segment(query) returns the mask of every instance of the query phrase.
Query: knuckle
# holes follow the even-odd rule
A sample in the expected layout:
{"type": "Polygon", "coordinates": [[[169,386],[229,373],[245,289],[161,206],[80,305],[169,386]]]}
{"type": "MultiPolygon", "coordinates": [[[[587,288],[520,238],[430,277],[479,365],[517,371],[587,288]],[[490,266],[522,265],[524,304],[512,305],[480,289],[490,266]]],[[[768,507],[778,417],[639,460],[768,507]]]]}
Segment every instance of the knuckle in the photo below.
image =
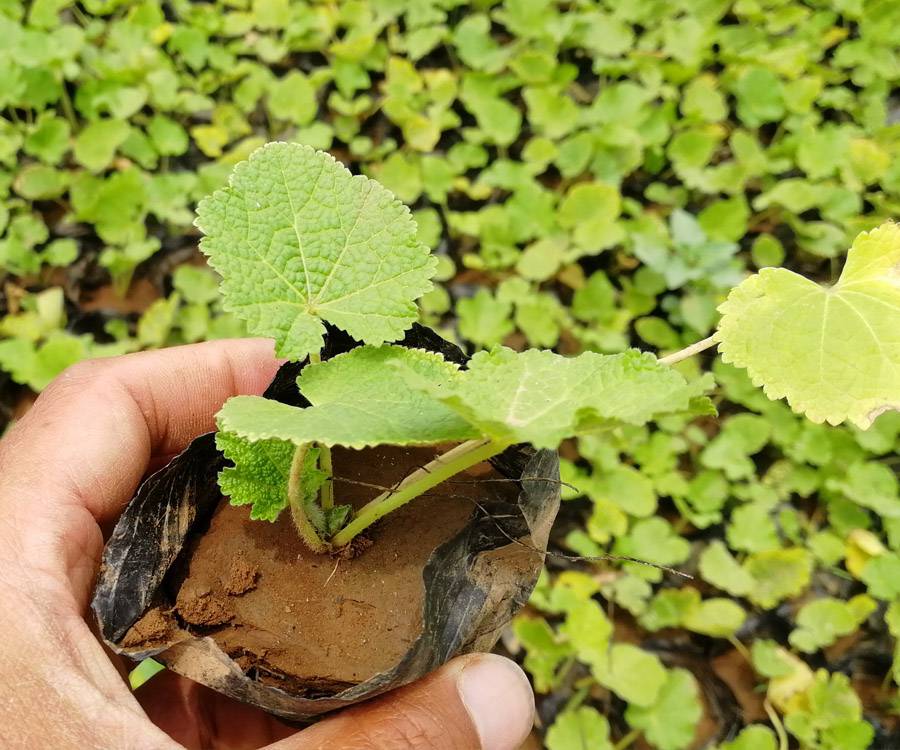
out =
{"type": "Polygon", "coordinates": [[[41,395],[41,399],[45,402],[58,397],[68,397],[75,394],[88,392],[107,393],[116,386],[116,372],[117,368],[115,359],[88,359],[76,363],[68,367],[50,383],[41,395]]]}
{"type": "Polygon", "coordinates": [[[81,384],[93,381],[108,374],[114,366],[114,360],[99,358],[101,359],[88,359],[80,361],[68,367],[56,378],[55,383],[61,383],[72,382],[81,384]]]}

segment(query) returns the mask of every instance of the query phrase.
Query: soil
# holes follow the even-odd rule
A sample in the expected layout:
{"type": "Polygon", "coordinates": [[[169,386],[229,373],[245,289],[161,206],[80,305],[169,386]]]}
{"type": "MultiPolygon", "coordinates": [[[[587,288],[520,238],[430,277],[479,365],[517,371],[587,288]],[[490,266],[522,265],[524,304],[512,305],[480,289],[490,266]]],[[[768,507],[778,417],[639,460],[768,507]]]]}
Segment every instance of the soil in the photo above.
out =
{"type": "MultiPolygon", "coordinates": [[[[460,482],[444,484],[383,519],[368,535],[372,544],[354,560],[313,554],[300,542],[287,511],[274,523],[250,520],[248,507],[233,507],[225,500],[220,502],[206,531],[193,541],[164,584],[169,599],[148,611],[123,638],[123,646],[139,649],[174,643],[184,638],[186,633],[209,636],[252,678],[312,697],[333,693],[364,681],[395,666],[421,633],[424,592],[422,570],[434,549],[460,532],[476,509],[466,496],[484,502],[490,495],[514,502],[519,488],[514,482],[460,482]]],[[[341,479],[389,487],[436,455],[435,448],[402,449],[387,447],[359,451],[335,449],[335,500],[359,507],[380,490],[341,479]]],[[[487,462],[469,470],[460,480],[501,477],[487,462]]]]}

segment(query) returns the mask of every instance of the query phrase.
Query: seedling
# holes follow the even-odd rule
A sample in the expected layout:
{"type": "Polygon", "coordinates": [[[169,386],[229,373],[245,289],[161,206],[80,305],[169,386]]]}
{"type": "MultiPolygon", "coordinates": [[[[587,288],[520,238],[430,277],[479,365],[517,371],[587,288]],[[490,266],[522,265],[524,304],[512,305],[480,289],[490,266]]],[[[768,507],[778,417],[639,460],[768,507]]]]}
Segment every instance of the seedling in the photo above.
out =
{"type": "Polygon", "coordinates": [[[771,399],[781,398],[816,422],[851,422],[864,429],[882,412],[900,407],[900,229],[889,223],[856,238],[838,284],[826,288],[784,269],[766,269],[740,283],[721,306],[722,319],[714,336],[664,359],[632,349],[614,356],[588,352],[572,358],[534,349],[520,353],[503,347],[477,353],[463,369],[433,353],[392,345],[417,319],[416,299],[430,289],[436,260],[417,239],[415,223],[406,207],[376,181],[352,175],[329,155],[297,144],[276,143],[265,146],[236,168],[228,186],[199,204],[197,224],[205,234],[200,246],[221,276],[225,308],[244,319],[252,333],[274,339],[279,356],[306,363],[297,385],[310,406],[301,409],[255,396],[230,398],[218,415],[218,446],[235,465],[220,472],[219,485],[234,505],[251,505],[251,518],[273,521],[288,507],[300,537],[315,552],[339,551],[381,518],[457,474],[519,443],[554,449],[566,438],[647,422],[671,413],[715,414],[707,393],[713,385],[710,375],[689,382],[672,364],[716,344],[725,360],[745,369],[771,399]],[[356,511],[341,503],[333,481],[331,447],[359,449],[378,445],[417,446],[458,443],[356,511]],[[348,353],[320,361],[326,321],[363,343],[348,353]]]}

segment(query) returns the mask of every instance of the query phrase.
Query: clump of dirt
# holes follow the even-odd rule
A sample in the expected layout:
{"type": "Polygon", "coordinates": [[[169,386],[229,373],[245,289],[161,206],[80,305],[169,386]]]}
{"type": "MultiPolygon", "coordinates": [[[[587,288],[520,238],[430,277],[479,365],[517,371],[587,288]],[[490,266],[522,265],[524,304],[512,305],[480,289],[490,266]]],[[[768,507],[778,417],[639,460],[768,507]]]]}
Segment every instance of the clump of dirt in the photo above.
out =
{"type": "Polygon", "coordinates": [[[239,596],[248,592],[256,587],[259,571],[256,567],[250,564],[242,557],[238,557],[232,563],[228,578],[224,585],[225,592],[232,596],[239,596]]]}
{"type": "MultiPolygon", "coordinates": [[[[316,555],[307,550],[298,537],[287,511],[274,523],[251,521],[248,508],[220,502],[207,531],[192,542],[183,560],[169,576],[164,587],[171,595],[167,621],[195,634],[210,636],[244,671],[259,680],[296,691],[320,694],[339,691],[395,666],[421,633],[424,597],[422,570],[434,550],[462,530],[476,509],[470,498],[482,503],[491,496],[514,502],[519,488],[513,482],[473,482],[478,478],[501,478],[488,463],[474,467],[455,482],[447,482],[390,515],[368,534],[370,545],[353,558],[316,555]]],[[[389,487],[434,457],[436,449],[402,449],[387,447],[363,451],[335,450],[335,501],[360,507],[379,492],[370,485],[389,487]]],[[[140,646],[152,618],[160,613],[155,608],[142,617],[125,637],[129,647],[140,646]]],[[[170,628],[169,640],[179,640],[178,627],[170,628]]]]}
{"type": "Polygon", "coordinates": [[[171,634],[172,624],[158,608],[151,608],[131,629],[123,639],[123,646],[128,647],[146,646],[167,641],[171,634]]]}
{"type": "MultiPolygon", "coordinates": [[[[203,581],[189,580],[179,590],[176,601],[176,612],[182,620],[190,625],[202,627],[210,627],[224,624],[234,619],[234,614],[226,598],[203,581]]],[[[224,589],[225,581],[221,580],[214,582],[216,589],[224,589]]]]}

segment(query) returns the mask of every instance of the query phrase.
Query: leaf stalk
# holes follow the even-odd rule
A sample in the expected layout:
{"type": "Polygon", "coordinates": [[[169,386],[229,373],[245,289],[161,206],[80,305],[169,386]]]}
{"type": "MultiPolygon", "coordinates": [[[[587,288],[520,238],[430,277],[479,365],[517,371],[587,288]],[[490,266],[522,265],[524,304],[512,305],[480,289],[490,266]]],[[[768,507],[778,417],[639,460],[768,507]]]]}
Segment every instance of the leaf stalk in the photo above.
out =
{"type": "Polygon", "coordinates": [[[313,552],[322,553],[329,551],[331,546],[322,540],[306,512],[302,487],[303,472],[305,459],[309,449],[309,444],[304,444],[296,448],[293,455],[288,482],[288,500],[292,519],[295,527],[301,538],[313,552]]]}
{"type": "Polygon", "coordinates": [[[718,343],[715,333],[714,334],[683,349],[658,359],[659,364],[672,365],[713,347],[718,343]]]}
{"type": "Polygon", "coordinates": [[[349,524],[342,529],[332,538],[331,543],[334,548],[339,548],[348,544],[360,533],[386,515],[397,509],[449,478],[500,453],[508,447],[509,443],[500,443],[485,439],[476,439],[461,444],[436,458],[424,466],[408,475],[396,488],[383,493],[358,510],[349,524]]]}
{"type": "MultiPolygon", "coordinates": [[[[319,444],[319,469],[326,474],[326,478],[320,490],[320,502],[323,510],[328,510],[334,507],[333,474],[333,470],[332,455],[330,446],[319,444]]],[[[321,362],[321,354],[318,352],[314,352],[309,355],[310,364],[316,364],[321,362]]]]}

